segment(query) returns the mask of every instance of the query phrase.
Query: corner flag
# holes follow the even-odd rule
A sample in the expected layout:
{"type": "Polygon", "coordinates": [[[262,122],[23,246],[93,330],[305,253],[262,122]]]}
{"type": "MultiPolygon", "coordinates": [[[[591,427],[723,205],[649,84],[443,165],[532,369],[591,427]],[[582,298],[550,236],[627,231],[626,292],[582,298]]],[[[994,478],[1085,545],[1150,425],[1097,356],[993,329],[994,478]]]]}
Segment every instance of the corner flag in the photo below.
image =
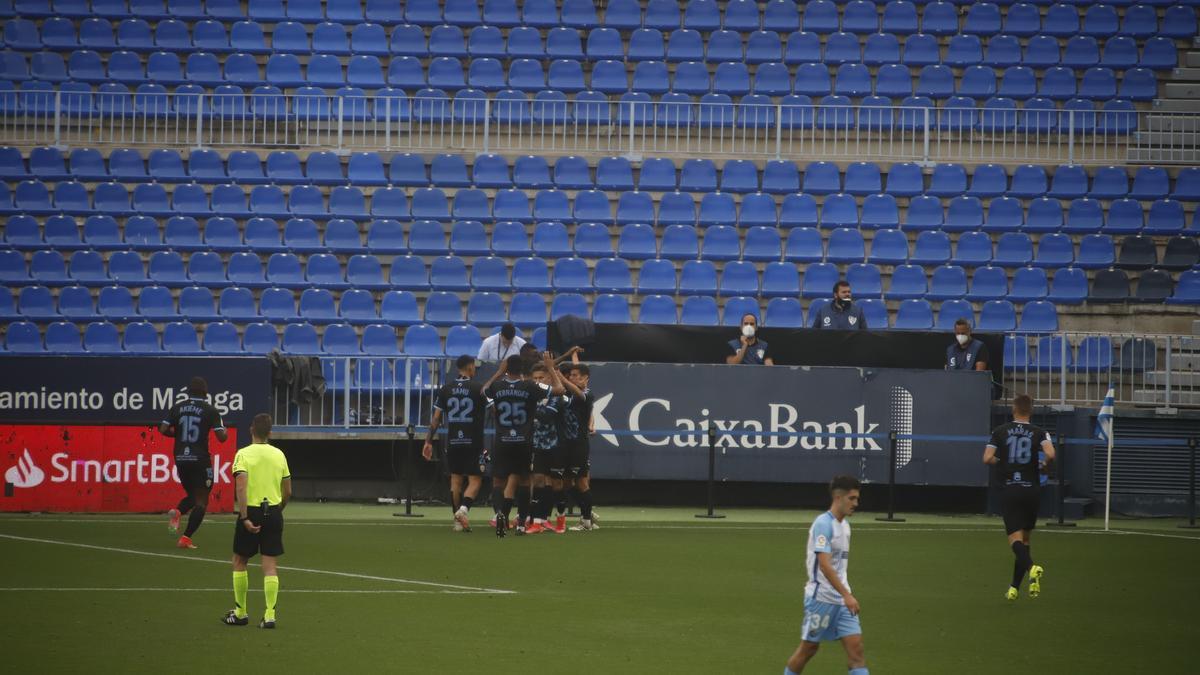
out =
{"type": "Polygon", "coordinates": [[[1115,393],[1114,389],[1111,385],[1108,390],[1097,417],[1096,428],[1095,433],[1098,438],[1111,444],[1111,440],[1113,428],[1114,406],[1115,393]]]}
{"type": "Polygon", "coordinates": [[[1114,442],[1113,430],[1114,422],[1114,406],[1115,392],[1111,384],[1097,416],[1096,428],[1095,432],[1097,437],[1107,443],[1106,479],[1105,492],[1105,531],[1109,529],[1112,454],[1114,442]]]}

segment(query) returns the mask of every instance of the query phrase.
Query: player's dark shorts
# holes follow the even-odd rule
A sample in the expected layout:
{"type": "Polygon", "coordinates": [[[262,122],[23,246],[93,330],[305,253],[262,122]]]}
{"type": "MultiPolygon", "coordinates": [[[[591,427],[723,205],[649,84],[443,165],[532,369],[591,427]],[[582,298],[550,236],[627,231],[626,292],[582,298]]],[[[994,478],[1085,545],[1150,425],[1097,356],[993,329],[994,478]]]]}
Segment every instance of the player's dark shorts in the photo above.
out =
{"type": "Polygon", "coordinates": [[[1035,528],[1039,511],[1040,493],[1039,488],[1007,487],[1002,490],[1001,499],[1001,508],[1007,534],[1011,534],[1021,530],[1029,531],[1035,528]]]}
{"type": "Polygon", "coordinates": [[[468,445],[458,446],[449,446],[446,452],[447,469],[450,474],[476,476],[483,475],[480,466],[482,453],[477,447],[468,445]]]}
{"type": "Polygon", "coordinates": [[[505,478],[510,475],[529,476],[532,459],[532,447],[527,443],[507,443],[497,442],[493,456],[492,467],[492,476],[498,478],[505,478]]]}
{"type": "Polygon", "coordinates": [[[565,471],[566,475],[577,477],[585,477],[589,475],[590,467],[590,447],[586,439],[582,442],[574,443],[569,445],[566,452],[565,471]]]}
{"type": "Polygon", "coordinates": [[[532,454],[532,472],[535,474],[548,475],[555,474],[561,476],[564,470],[566,459],[565,455],[559,447],[551,449],[533,449],[532,454]]]}
{"type": "Polygon", "coordinates": [[[210,461],[194,461],[176,462],[176,468],[181,485],[186,491],[191,492],[198,490],[210,490],[213,484],[213,470],[210,461]]]}
{"type": "Polygon", "coordinates": [[[269,507],[265,516],[262,507],[257,507],[249,507],[247,512],[249,520],[262,528],[260,532],[254,533],[247,531],[242,523],[235,521],[235,531],[233,543],[233,552],[241,557],[250,558],[259,553],[268,556],[280,556],[285,552],[282,539],[284,524],[282,509],[275,507],[269,507]]]}

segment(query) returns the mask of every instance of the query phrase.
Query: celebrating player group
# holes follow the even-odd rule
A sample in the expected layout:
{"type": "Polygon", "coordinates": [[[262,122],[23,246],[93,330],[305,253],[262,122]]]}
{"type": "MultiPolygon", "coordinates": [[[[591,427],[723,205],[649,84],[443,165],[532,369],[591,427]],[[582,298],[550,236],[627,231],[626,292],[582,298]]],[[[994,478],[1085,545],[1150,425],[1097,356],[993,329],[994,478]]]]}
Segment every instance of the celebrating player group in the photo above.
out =
{"type": "Polygon", "coordinates": [[[435,398],[433,417],[423,451],[424,458],[432,462],[435,438],[443,422],[446,427],[446,464],[450,478],[451,505],[455,531],[470,531],[470,511],[479,490],[488,455],[485,449],[485,417],[488,410],[493,411],[495,439],[490,458],[493,483],[493,525],[498,537],[504,537],[511,528],[516,534],[565,533],[567,496],[573,494],[582,516],[576,531],[595,530],[589,475],[589,438],[594,398],[589,389],[590,369],[578,361],[579,350],[574,348],[557,361],[549,352],[531,363],[518,355],[509,356],[486,384],[475,381],[476,359],[466,354],[457,359],[458,378],[442,387],[435,398]],[[573,360],[560,367],[559,361],[573,360]],[[515,506],[517,518],[511,518],[515,506]]]}

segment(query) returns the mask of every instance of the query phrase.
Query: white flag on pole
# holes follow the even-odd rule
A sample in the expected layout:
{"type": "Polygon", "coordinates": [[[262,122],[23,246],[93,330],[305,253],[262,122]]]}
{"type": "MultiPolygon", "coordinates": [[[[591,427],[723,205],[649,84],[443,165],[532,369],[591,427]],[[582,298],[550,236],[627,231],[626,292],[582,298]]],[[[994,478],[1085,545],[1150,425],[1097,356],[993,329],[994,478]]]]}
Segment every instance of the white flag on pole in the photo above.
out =
{"type": "Polygon", "coordinates": [[[1105,530],[1109,530],[1112,456],[1114,441],[1114,408],[1115,392],[1111,384],[1098,414],[1096,424],[1096,436],[1106,442],[1107,448],[1105,498],[1105,530]]]}

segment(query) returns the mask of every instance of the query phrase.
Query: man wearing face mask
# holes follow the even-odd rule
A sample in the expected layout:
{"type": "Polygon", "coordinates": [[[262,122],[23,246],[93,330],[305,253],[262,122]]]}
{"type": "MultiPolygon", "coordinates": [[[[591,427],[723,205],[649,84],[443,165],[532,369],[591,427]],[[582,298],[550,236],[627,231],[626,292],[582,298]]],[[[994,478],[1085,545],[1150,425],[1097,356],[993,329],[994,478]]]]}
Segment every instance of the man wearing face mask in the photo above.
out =
{"type": "Polygon", "coordinates": [[[852,302],[850,283],[843,280],[836,283],[833,290],[834,297],[832,302],[819,309],[813,316],[811,327],[816,329],[837,330],[868,330],[867,322],[862,308],[852,302]]]}
{"type": "Polygon", "coordinates": [[[989,355],[986,345],[981,341],[971,338],[971,324],[965,319],[960,318],[955,322],[954,329],[956,339],[955,343],[947,347],[945,368],[949,370],[965,370],[984,371],[989,369],[989,355]]]}
{"type": "Polygon", "coordinates": [[[525,344],[525,340],[516,334],[516,329],[513,323],[509,322],[503,325],[498,333],[490,336],[483,341],[476,358],[482,361],[493,361],[500,362],[505,360],[510,356],[520,354],[522,348],[525,344]]]}
{"type": "Polygon", "coordinates": [[[773,360],[769,355],[768,343],[758,338],[756,334],[757,328],[757,320],[754,314],[746,313],[741,320],[741,336],[728,343],[734,353],[726,357],[726,363],[732,365],[741,364],[774,366],[773,360]]]}

